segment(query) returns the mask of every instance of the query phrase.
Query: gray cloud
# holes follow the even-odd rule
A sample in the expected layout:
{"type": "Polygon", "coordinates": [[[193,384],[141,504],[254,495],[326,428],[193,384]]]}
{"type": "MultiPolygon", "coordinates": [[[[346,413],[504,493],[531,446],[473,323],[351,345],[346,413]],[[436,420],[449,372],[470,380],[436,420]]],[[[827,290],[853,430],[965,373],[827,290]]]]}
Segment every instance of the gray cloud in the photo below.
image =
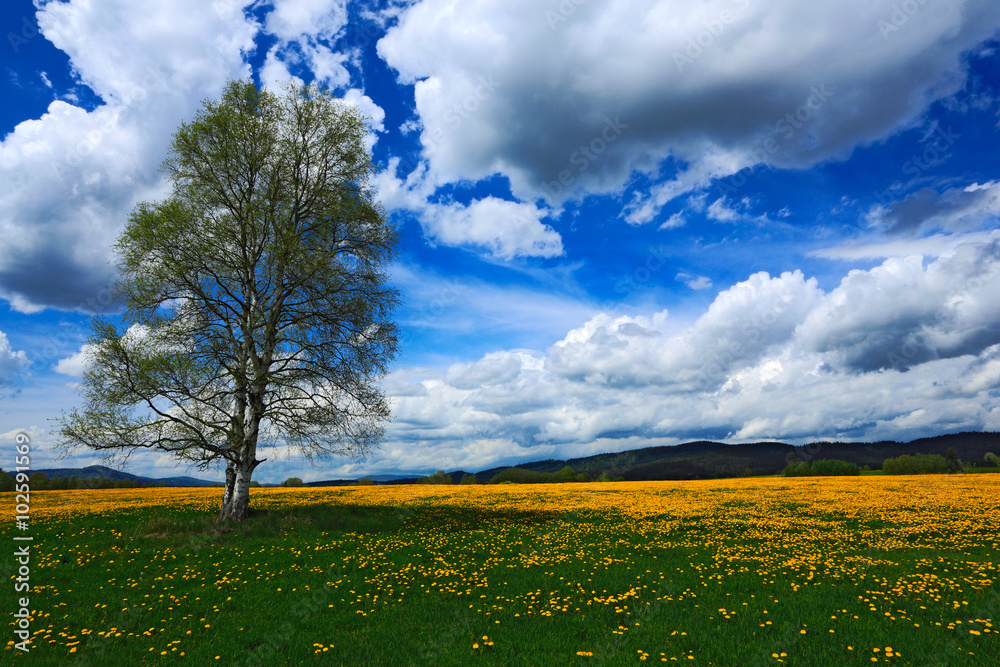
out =
{"type": "Polygon", "coordinates": [[[514,194],[522,198],[544,197],[553,203],[588,193],[611,192],[623,186],[632,170],[653,172],[660,161],[672,155],[679,170],[629,209],[630,222],[649,222],[666,201],[758,162],[796,169],[848,154],[854,147],[889,135],[915,121],[930,102],[955,92],[963,84],[962,53],[996,33],[1000,18],[990,0],[920,4],[918,11],[899,20],[891,1],[809,4],[788,0],[762,4],[739,0],[720,0],[691,4],[634,0],[617,4],[583,3],[557,21],[546,15],[554,8],[531,1],[461,3],[427,0],[408,7],[377,48],[402,81],[414,84],[425,155],[440,182],[482,178],[498,172],[509,176],[514,194]]]}
{"type": "Polygon", "coordinates": [[[887,206],[878,206],[869,214],[869,218],[875,225],[886,228],[886,232],[892,235],[915,234],[922,232],[942,230],[952,232],[960,232],[976,229],[988,222],[994,222],[1000,214],[1000,182],[989,182],[984,184],[976,184],[962,188],[953,188],[941,193],[931,188],[921,189],[887,206]]]}
{"type": "Polygon", "coordinates": [[[812,312],[796,333],[798,343],[805,348],[825,354],[831,363],[852,371],[865,372],[892,368],[906,370],[930,360],[975,355],[1000,342],[1000,292],[995,288],[1000,282],[1000,240],[987,244],[963,244],[953,254],[939,258],[925,267],[922,257],[893,258],[870,271],[852,271],[829,296],[821,307],[812,312]]]}
{"type": "Polygon", "coordinates": [[[94,266],[81,262],[73,247],[57,245],[50,240],[51,246],[39,243],[21,255],[10,258],[0,267],[0,296],[8,299],[15,308],[29,312],[39,309],[42,305],[67,310],[76,310],[94,314],[111,311],[114,307],[109,287],[115,279],[115,273],[112,266],[94,266]]]}

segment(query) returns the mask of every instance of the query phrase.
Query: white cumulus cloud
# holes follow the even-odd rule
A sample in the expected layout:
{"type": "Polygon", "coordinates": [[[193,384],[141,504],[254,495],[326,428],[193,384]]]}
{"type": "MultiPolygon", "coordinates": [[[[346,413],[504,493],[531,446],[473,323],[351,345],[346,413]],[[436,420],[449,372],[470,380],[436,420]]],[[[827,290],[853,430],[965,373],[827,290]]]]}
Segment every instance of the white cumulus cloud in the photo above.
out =
{"type": "Polygon", "coordinates": [[[415,169],[403,180],[396,176],[400,158],[391,158],[388,169],[378,174],[374,179],[379,199],[387,208],[409,211],[417,216],[429,242],[450,246],[473,246],[487,251],[494,257],[507,260],[519,257],[553,257],[563,255],[562,236],[543,220],[551,214],[550,210],[532,203],[513,201],[490,196],[474,200],[467,204],[455,202],[435,202],[428,200],[434,186],[425,178],[426,172],[415,169]]]}
{"type": "Polygon", "coordinates": [[[0,142],[0,233],[6,242],[0,246],[0,295],[20,311],[33,312],[46,306],[93,311],[108,307],[106,286],[113,278],[110,249],[136,202],[160,197],[164,191],[158,170],[171,135],[181,120],[190,119],[205,97],[217,95],[226,79],[249,75],[243,56],[252,49],[257,26],[239,11],[216,11],[211,4],[193,0],[161,0],[138,4],[120,0],[71,1],[42,3],[37,15],[42,36],[67,54],[80,81],[90,87],[104,103],[90,111],[63,101],[53,101],[41,118],[22,122],[0,142]]]}
{"type": "Polygon", "coordinates": [[[58,360],[54,368],[55,372],[77,378],[82,378],[87,366],[90,361],[94,346],[90,344],[84,344],[80,349],[71,356],[58,360]]]}
{"type": "Polygon", "coordinates": [[[994,428],[1000,411],[1000,299],[994,286],[1000,282],[1000,251],[995,241],[961,244],[953,253],[925,261],[920,257],[894,257],[869,270],[853,270],[829,293],[798,271],[775,276],[759,273],[720,292],[705,312],[690,324],[674,323],[666,311],[644,316],[615,316],[600,312],[544,350],[501,350],[443,369],[403,369],[392,375],[387,388],[396,402],[388,436],[399,450],[384,461],[421,460],[429,468],[439,446],[459,468],[523,459],[572,456],[708,437],[736,441],[769,438],[803,441],[827,438],[873,439],[919,437],[932,432],[994,428]],[[491,453],[463,460],[453,442],[491,442],[491,453]],[[427,447],[427,455],[403,455],[408,442],[427,447]]]}
{"type": "Polygon", "coordinates": [[[894,0],[855,0],[817,4],[788,0],[760,3],[743,0],[707,0],[700,2],[633,0],[611,3],[540,3],[529,0],[465,2],[426,0],[408,6],[377,47],[402,82],[413,84],[424,152],[436,182],[475,180],[499,173],[508,176],[515,196],[527,200],[542,196],[555,206],[567,198],[619,190],[633,171],[655,174],[662,160],[672,157],[679,169],[629,206],[629,222],[651,222],[665,202],[755,164],[797,168],[848,155],[855,147],[882,139],[916,122],[929,103],[957,91],[963,83],[962,56],[969,48],[995,35],[1000,19],[991,0],[921,3],[915,12],[898,19],[894,0]]]}
{"type": "Polygon", "coordinates": [[[0,391],[16,388],[28,367],[31,363],[23,350],[13,350],[5,333],[0,330],[0,391]]]}

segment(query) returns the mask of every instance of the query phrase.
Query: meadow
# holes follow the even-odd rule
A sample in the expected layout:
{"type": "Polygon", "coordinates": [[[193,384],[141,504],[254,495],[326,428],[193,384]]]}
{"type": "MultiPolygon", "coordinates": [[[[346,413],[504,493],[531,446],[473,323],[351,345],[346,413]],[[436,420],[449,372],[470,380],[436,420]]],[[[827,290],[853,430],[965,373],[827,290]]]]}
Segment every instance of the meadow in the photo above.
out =
{"type": "MultiPolygon", "coordinates": [[[[239,525],[214,525],[221,490],[171,488],[34,492],[31,497],[31,652],[14,651],[12,623],[0,662],[15,665],[275,665],[615,665],[657,661],[698,665],[1000,665],[998,562],[1000,558],[1000,475],[926,475],[891,477],[763,478],[678,482],[633,482],[538,485],[390,486],[252,489],[253,518],[239,525]]],[[[13,526],[4,524],[2,538],[12,545],[13,526]]],[[[4,571],[12,581],[14,564],[8,557],[4,571]]],[[[0,494],[13,513],[13,494],[0,494]]]]}

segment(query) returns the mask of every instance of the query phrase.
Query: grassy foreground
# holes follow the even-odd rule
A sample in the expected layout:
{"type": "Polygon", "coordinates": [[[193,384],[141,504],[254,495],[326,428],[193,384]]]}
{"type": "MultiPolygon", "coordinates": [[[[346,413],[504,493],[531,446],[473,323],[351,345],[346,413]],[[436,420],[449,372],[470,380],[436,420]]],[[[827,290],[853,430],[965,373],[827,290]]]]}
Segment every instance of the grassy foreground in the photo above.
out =
{"type": "MultiPolygon", "coordinates": [[[[0,663],[19,665],[237,665],[612,665],[662,661],[698,665],[1000,665],[1000,581],[1000,475],[806,478],[516,486],[387,486],[314,489],[253,489],[254,518],[238,526],[214,526],[219,489],[140,489],[38,492],[31,495],[31,652],[14,651],[13,623],[9,624],[0,663]]],[[[8,557],[3,572],[13,591],[14,566],[8,557]]],[[[15,531],[5,523],[2,535],[9,546],[15,531]]],[[[0,494],[13,513],[14,494],[0,494]]]]}

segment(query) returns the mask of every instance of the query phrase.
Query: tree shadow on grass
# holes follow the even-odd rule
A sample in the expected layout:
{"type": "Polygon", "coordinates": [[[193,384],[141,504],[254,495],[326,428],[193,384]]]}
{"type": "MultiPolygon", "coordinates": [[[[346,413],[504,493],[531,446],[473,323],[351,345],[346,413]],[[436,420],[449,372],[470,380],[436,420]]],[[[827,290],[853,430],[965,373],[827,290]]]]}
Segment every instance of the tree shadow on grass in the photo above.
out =
{"type": "Polygon", "coordinates": [[[138,518],[130,532],[134,540],[151,541],[167,546],[177,546],[195,550],[208,546],[251,540],[295,536],[301,538],[333,533],[394,534],[422,527],[451,532],[474,531],[499,524],[535,527],[550,524],[585,521],[594,519],[575,512],[502,508],[469,508],[457,506],[414,503],[400,506],[369,506],[326,504],[291,507],[252,509],[247,519],[241,522],[227,521],[216,523],[214,515],[163,510],[150,512],[138,518]]]}

